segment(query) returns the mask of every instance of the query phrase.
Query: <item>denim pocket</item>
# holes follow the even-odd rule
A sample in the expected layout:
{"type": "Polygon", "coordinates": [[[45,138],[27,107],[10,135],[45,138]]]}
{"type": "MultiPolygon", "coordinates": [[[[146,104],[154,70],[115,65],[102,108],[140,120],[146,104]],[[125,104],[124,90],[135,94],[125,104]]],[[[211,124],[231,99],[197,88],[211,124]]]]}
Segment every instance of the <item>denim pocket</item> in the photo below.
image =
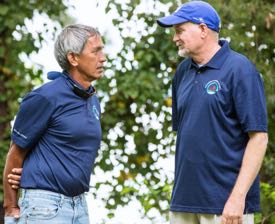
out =
{"type": "Polygon", "coordinates": [[[58,213],[60,207],[58,201],[44,198],[36,198],[32,199],[28,198],[28,199],[23,200],[23,204],[25,204],[25,206],[22,206],[23,211],[22,212],[22,216],[25,216],[27,220],[48,220],[54,218],[58,213]]]}

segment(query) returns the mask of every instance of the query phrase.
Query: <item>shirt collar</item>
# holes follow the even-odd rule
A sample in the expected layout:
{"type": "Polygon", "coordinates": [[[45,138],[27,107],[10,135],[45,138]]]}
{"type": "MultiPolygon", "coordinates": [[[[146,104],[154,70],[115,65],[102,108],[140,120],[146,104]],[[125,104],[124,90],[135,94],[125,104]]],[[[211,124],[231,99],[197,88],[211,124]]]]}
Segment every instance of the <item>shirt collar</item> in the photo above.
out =
{"type": "Polygon", "coordinates": [[[89,89],[84,89],[78,82],[73,79],[67,71],[63,70],[63,72],[62,72],[64,76],[67,76],[65,77],[69,80],[68,81],[74,84],[79,88],[87,92],[88,93],[90,93],[96,90],[94,88],[91,84],[88,88],[89,89]]]}
{"type": "MultiPolygon", "coordinates": [[[[225,61],[225,60],[227,57],[230,50],[229,43],[225,40],[221,40],[220,39],[219,44],[221,47],[216,53],[210,60],[207,64],[206,64],[201,67],[207,67],[216,69],[220,69],[225,61]]],[[[199,68],[199,67],[190,57],[189,59],[191,67],[199,68]]]]}
{"type": "Polygon", "coordinates": [[[220,69],[225,61],[228,55],[230,50],[229,43],[225,40],[221,40],[220,39],[219,44],[221,47],[217,52],[205,66],[216,69],[220,69]]]}

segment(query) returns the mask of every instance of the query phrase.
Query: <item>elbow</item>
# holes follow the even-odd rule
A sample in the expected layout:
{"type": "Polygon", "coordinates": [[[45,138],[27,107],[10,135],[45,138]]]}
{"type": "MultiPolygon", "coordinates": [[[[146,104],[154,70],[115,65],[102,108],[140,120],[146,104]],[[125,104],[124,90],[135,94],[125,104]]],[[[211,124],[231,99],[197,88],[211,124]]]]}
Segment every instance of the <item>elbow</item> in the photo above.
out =
{"type": "Polygon", "coordinates": [[[259,137],[258,141],[261,146],[262,144],[262,147],[266,150],[267,149],[268,141],[268,134],[266,133],[261,133],[263,134],[259,135],[259,137]]]}
{"type": "Polygon", "coordinates": [[[261,135],[259,135],[259,140],[258,140],[261,145],[263,145],[264,148],[267,148],[268,142],[268,134],[266,133],[261,133],[261,135]]]}
{"type": "Polygon", "coordinates": [[[268,144],[269,139],[268,138],[268,134],[266,132],[263,140],[263,141],[265,145],[266,149],[268,144]]]}
{"type": "Polygon", "coordinates": [[[253,140],[253,142],[260,146],[262,147],[260,148],[266,149],[268,144],[268,134],[264,132],[253,132],[255,133],[251,133],[249,134],[250,140],[253,140]]]}

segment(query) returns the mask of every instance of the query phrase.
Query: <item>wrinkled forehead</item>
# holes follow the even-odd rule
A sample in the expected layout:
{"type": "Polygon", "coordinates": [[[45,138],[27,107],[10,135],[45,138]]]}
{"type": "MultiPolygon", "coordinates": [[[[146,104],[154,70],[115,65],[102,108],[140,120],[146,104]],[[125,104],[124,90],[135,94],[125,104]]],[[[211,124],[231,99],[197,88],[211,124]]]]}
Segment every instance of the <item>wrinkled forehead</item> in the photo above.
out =
{"type": "Polygon", "coordinates": [[[93,46],[102,46],[104,45],[102,39],[103,38],[99,35],[91,35],[87,40],[86,45],[93,46]]]}
{"type": "Polygon", "coordinates": [[[102,39],[100,35],[98,34],[90,34],[90,35],[87,40],[88,41],[102,41],[102,39]]]}

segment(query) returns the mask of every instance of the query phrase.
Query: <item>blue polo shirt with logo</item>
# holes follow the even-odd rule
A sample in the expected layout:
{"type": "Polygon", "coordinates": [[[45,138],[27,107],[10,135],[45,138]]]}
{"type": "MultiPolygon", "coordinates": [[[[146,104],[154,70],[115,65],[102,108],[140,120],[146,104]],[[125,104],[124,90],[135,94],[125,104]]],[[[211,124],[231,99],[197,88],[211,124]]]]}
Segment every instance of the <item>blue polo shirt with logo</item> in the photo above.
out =
{"type": "Polygon", "coordinates": [[[12,133],[12,141],[23,149],[30,149],[29,153],[24,161],[21,182],[21,187],[27,189],[41,189],[61,193],[68,196],[76,196],[84,192],[89,190],[90,176],[101,140],[100,109],[99,101],[96,94],[87,99],[84,99],[75,94],[72,89],[72,83],[76,84],[79,88],[82,88],[79,84],[70,78],[68,74],[62,73],[56,73],[58,77],[54,80],[29,93],[23,100],[15,121],[12,133]]]}
{"type": "MultiPolygon", "coordinates": [[[[248,132],[267,132],[267,114],[263,82],[254,65],[244,56],[230,49],[228,42],[220,41],[221,48],[208,63],[200,67],[193,62],[191,58],[184,60],[178,67],[172,83],[172,93],[173,103],[172,108],[173,130],[177,131],[177,137],[175,161],[175,177],[170,210],[172,211],[198,213],[221,214],[239,173],[244,152],[249,139],[248,132]]],[[[245,212],[251,213],[259,210],[259,177],[257,177],[247,194],[245,206],[245,212]]]]}

